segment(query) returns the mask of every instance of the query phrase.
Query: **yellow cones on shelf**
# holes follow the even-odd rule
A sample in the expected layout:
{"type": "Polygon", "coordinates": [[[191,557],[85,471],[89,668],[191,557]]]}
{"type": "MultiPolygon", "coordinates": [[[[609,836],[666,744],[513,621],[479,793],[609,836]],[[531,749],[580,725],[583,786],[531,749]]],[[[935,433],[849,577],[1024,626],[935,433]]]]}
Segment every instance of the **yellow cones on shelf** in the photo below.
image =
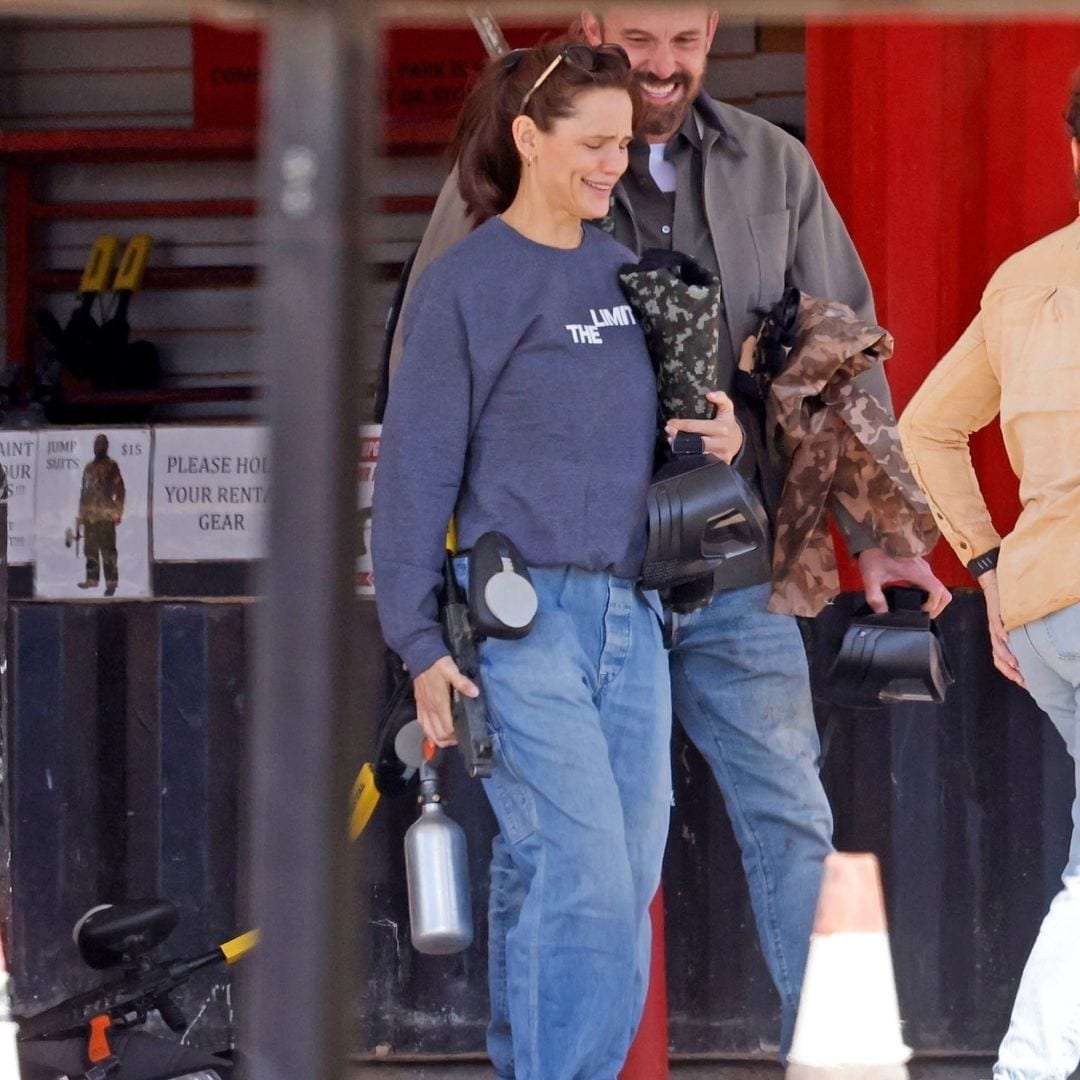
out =
{"type": "Polygon", "coordinates": [[[869,854],[833,854],[826,861],[789,1060],[786,1080],[908,1080],[906,1064],[912,1053],[903,1041],[877,858],[869,854]]]}

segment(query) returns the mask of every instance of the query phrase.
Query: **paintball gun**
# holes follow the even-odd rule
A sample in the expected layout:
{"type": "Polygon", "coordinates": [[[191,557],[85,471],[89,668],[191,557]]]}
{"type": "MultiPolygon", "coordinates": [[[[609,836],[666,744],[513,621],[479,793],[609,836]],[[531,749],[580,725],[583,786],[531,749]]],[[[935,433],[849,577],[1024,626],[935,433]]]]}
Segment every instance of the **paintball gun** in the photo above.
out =
{"type": "Polygon", "coordinates": [[[257,942],[257,931],[248,932],[209,951],[192,957],[159,961],[151,960],[146,954],[167,937],[179,920],[175,906],[165,900],[129,901],[90,909],[76,925],[73,934],[83,960],[93,969],[123,967],[123,973],[98,987],[69,998],[30,1017],[18,1017],[20,1041],[84,1036],[94,1019],[108,1016],[111,1028],[122,1028],[143,1023],[155,1009],[171,1030],[183,1033],[188,1022],[170,995],[199,970],[222,964],[231,964],[249,952],[257,942]]]}
{"type": "MultiPolygon", "coordinates": [[[[467,603],[455,576],[451,552],[447,549],[444,566],[444,592],[440,615],[445,641],[452,658],[462,674],[475,682],[479,683],[479,661],[474,633],[467,603]]],[[[467,774],[471,777],[487,777],[491,775],[492,763],[492,746],[487,722],[486,707],[483,697],[473,698],[465,697],[455,690],[452,694],[452,710],[455,733],[467,774]]]]}
{"type": "MultiPolygon", "coordinates": [[[[505,534],[486,532],[475,541],[470,552],[470,578],[468,598],[457,582],[453,566],[454,530],[448,532],[444,561],[444,583],[439,600],[440,616],[445,642],[459,671],[479,684],[478,640],[487,637],[514,639],[524,637],[531,628],[537,612],[537,599],[523,558],[505,534]]],[[[413,743],[419,744],[412,681],[399,657],[388,652],[391,687],[380,726],[374,759],[363,764],[352,788],[350,813],[350,839],[357,840],[369,821],[381,795],[394,796],[405,790],[414,779],[421,760],[413,760],[413,743]]],[[[491,775],[493,753],[484,698],[467,698],[454,691],[451,703],[455,734],[467,776],[483,778],[491,775]]]]}

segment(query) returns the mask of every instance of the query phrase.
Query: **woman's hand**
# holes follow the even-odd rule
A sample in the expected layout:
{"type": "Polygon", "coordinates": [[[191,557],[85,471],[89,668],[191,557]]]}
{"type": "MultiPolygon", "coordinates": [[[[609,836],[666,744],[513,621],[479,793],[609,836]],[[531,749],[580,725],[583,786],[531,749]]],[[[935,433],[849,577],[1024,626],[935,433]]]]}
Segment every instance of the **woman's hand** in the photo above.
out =
{"type": "Polygon", "coordinates": [[[1008,636],[1004,628],[1000,610],[999,592],[996,568],[980,574],[977,580],[983,591],[986,605],[994,665],[1003,675],[1021,687],[1025,687],[1025,683],[1020,671],[1018,661],[1008,646],[1008,636]]]}
{"type": "Polygon", "coordinates": [[[706,399],[716,407],[716,415],[712,420],[672,419],[666,424],[665,433],[670,442],[679,431],[702,435],[704,453],[714,455],[730,465],[743,445],[744,433],[735,417],[733,402],[727,394],[721,391],[713,391],[706,394],[706,399]]]}
{"type": "Polygon", "coordinates": [[[457,745],[454,735],[451,701],[452,690],[474,698],[479,696],[480,690],[472,681],[462,674],[451,657],[445,656],[438,660],[425,671],[414,677],[414,693],[417,709],[417,718],[425,734],[438,747],[457,745]]]}

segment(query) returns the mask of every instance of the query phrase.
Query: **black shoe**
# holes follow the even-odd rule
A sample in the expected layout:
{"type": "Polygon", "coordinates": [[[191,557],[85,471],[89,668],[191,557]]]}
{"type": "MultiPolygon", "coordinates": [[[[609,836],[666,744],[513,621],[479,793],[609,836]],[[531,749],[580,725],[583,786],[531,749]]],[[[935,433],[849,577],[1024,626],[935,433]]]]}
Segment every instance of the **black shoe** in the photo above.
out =
{"type": "Polygon", "coordinates": [[[86,581],[79,582],[77,587],[82,589],[86,589],[97,588],[100,582],[96,581],[84,580],[86,581]]]}
{"type": "Polygon", "coordinates": [[[107,597],[114,596],[117,586],[116,584],[110,584],[105,588],[104,595],[107,597]]]}

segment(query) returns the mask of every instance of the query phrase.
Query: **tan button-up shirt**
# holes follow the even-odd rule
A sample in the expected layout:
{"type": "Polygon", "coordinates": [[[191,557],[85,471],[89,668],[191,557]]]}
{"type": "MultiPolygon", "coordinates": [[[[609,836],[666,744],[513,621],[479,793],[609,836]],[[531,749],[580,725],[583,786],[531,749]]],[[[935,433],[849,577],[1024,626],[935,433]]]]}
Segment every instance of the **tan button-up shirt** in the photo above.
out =
{"type": "Polygon", "coordinates": [[[1010,630],[1080,600],[1080,220],[1013,255],[995,274],[984,291],[979,314],[955,346],[933,370],[900,419],[902,443],[916,479],[927,495],[940,529],[964,563],[1001,544],[998,576],[1003,623],[1010,630]],[[1022,511],[1011,534],[1002,541],[991,520],[969,457],[968,438],[999,414],[1008,459],[1019,480],[1022,511]]]}

